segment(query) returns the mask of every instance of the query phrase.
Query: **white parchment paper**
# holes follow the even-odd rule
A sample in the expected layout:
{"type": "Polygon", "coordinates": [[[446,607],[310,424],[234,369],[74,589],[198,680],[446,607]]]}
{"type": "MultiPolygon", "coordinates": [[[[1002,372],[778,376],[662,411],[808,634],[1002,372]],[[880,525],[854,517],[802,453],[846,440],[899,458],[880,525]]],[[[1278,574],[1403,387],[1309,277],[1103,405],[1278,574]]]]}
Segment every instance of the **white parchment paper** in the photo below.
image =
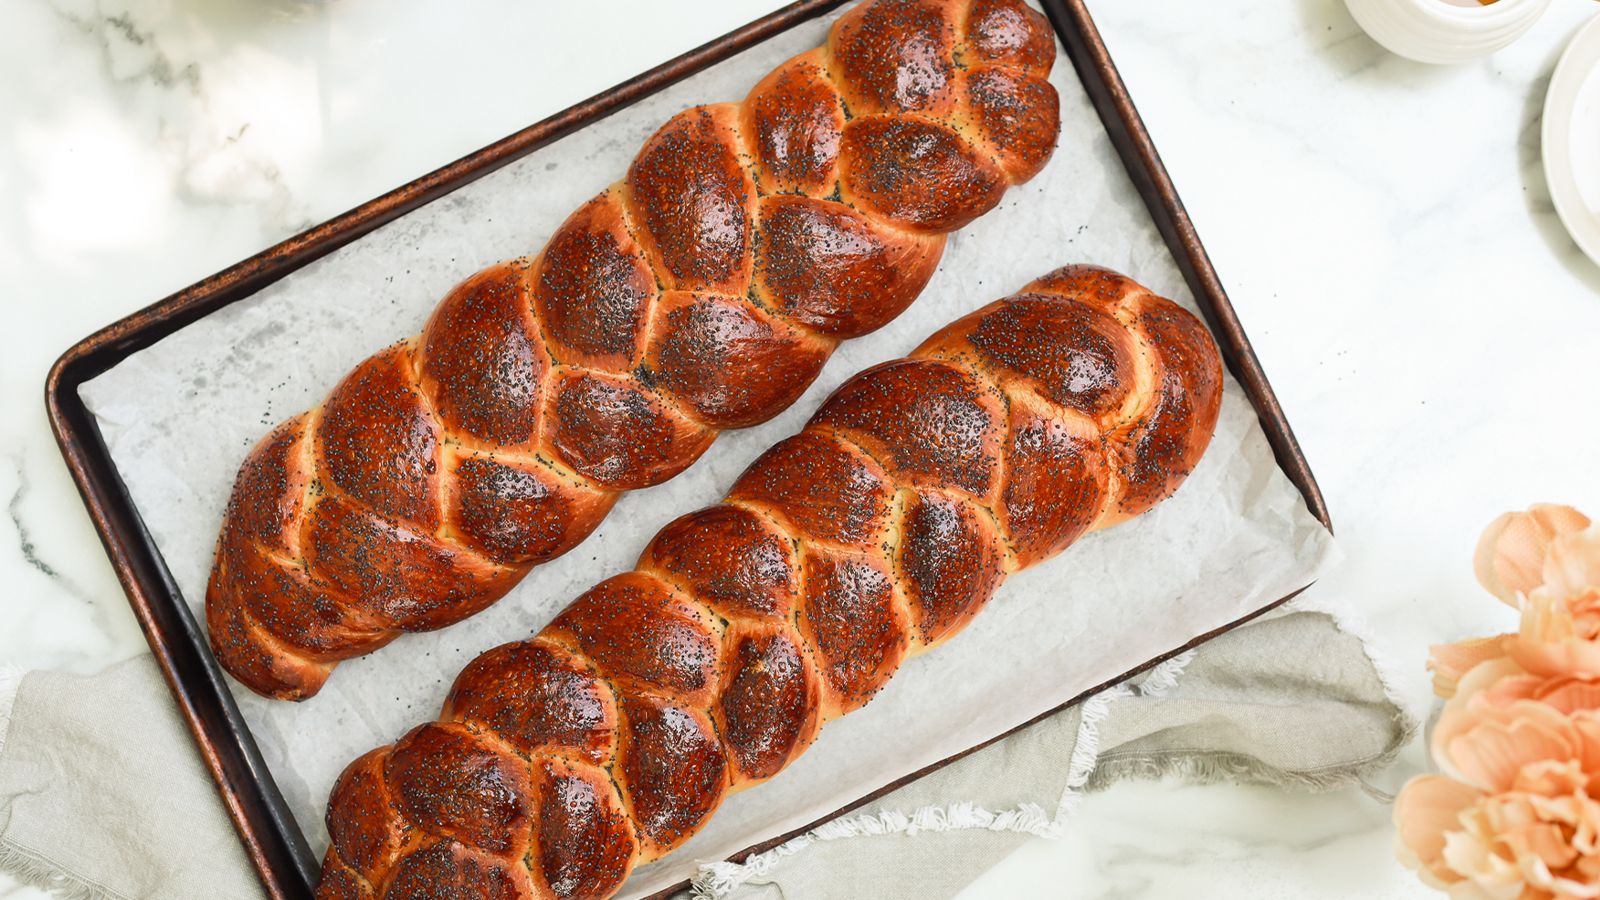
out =
{"type": "MultiPolygon", "coordinates": [[[[1304,586],[1335,560],[1337,549],[1277,466],[1246,397],[1230,377],[1216,435],[1204,459],[1178,494],[1138,520],[1087,537],[1060,557],[1010,580],[966,632],[935,652],[912,660],[866,708],[831,725],[809,753],[774,781],[730,798],[705,830],[670,858],[637,871],[621,896],[637,897],[687,877],[696,865],[796,828],[915,770],[983,741],[1304,586]]],[[[622,175],[642,142],[674,112],[701,103],[737,100],[780,61],[822,42],[831,17],[795,29],[427,206],[132,357],[82,389],[132,495],[184,595],[200,615],[216,534],[235,473],[246,452],[272,425],[316,403],[360,358],[415,333],[450,286],[488,264],[537,251],[568,213],[622,175]]],[[[435,716],[457,671],[482,650],[533,634],[589,585],[630,567],[652,535],[675,516],[716,502],[760,451],[797,430],[834,387],[865,366],[904,355],[940,326],[1063,264],[1086,261],[1115,268],[1193,309],[1193,301],[1063,53],[1051,78],[1062,96],[1063,131],[1052,163],[992,212],[951,239],[936,277],[909,311],[878,333],[844,344],[814,386],[790,410],[763,426],[724,435],[696,466],[670,483],[626,496],[596,533],[566,557],[540,568],[489,612],[441,632],[403,637],[369,657],[342,664],[319,696],[301,704],[267,701],[235,685],[235,695],[285,796],[316,853],[328,846],[322,811],[333,782],[349,760],[435,716]]]]}

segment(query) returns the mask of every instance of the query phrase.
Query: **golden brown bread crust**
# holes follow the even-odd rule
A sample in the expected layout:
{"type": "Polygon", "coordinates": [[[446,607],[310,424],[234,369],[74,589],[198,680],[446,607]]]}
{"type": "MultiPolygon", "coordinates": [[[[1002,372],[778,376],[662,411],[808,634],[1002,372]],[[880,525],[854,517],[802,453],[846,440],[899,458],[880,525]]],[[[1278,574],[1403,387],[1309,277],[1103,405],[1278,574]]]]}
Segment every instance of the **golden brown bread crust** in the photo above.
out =
{"type": "Polygon", "coordinates": [[[533,566],[568,551],[594,530],[622,491],[664,482],[695,461],[721,429],[754,425],[780,412],[807,388],[839,341],[875,330],[899,314],[922,290],[940,257],[946,234],[994,207],[1006,187],[1033,177],[1049,158],[1058,128],[1058,99],[1046,81],[1056,49],[1047,21],[1015,0],[875,0],[842,16],[823,47],[798,55],[763,80],[743,102],[697,107],[671,118],[640,150],[625,178],[573,213],[538,256],[492,267],[469,278],[446,296],[421,333],[362,362],[322,404],[269,433],[242,466],[225,519],[207,598],[207,622],[217,659],[240,681],[264,696],[300,700],[315,694],[337,662],[372,651],[404,632],[442,628],[493,604],[533,566]]]}
{"type": "Polygon", "coordinates": [[[1219,357],[1204,327],[1191,315],[1113,271],[1077,265],[1059,270],[937,332],[910,357],[864,371],[834,393],[800,433],[773,446],[742,475],[722,504],[674,520],[643,551],[637,570],[608,579],[580,597],[535,638],[485,652],[459,675],[439,719],[352,763],[333,791],[327,818],[332,839],[318,898],[431,897],[605,898],[617,890],[632,866],[658,858],[690,838],[731,792],[769,779],[805,750],[826,722],[867,703],[907,657],[928,650],[961,631],[1009,574],[1053,556],[1082,534],[1138,514],[1177,489],[1204,451],[1216,422],[1223,392],[1219,357]]]}

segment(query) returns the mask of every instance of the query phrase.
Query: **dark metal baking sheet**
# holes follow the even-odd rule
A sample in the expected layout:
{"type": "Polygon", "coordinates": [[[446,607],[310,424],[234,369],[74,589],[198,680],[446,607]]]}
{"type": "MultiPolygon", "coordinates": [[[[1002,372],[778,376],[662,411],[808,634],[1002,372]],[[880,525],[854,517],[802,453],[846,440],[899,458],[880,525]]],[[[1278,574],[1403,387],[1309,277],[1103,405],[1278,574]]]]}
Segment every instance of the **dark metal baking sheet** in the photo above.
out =
{"type": "MultiPolygon", "coordinates": [[[[125,487],[96,424],[79,395],[79,387],[141,349],[230,304],[235,303],[400,216],[779,33],[842,5],[846,0],[801,0],[239,263],[88,336],[65,353],[52,368],[46,386],[47,409],[63,455],[157,661],[267,891],[272,900],[309,900],[314,892],[318,865],[269,773],[210,652],[202,630],[178,590],[125,487]]],[[[1220,346],[1227,365],[1250,399],[1281,467],[1321,523],[1331,526],[1320,491],[1220,282],[1082,0],[1041,0],[1110,138],[1220,346]]],[[[998,736],[884,787],[825,817],[839,816],[1003,737],[998,736]]],[[[1204,634],[1118,678],[1126,678],[1267,610],[1271,605],[1216,632],[1204,634]]],[[[747,849],[738,858],[773,847],[814,824],[747,849]]],[[[1046,714],[1055,714],[1099,689],[1101,685],[1046,714]]]]}

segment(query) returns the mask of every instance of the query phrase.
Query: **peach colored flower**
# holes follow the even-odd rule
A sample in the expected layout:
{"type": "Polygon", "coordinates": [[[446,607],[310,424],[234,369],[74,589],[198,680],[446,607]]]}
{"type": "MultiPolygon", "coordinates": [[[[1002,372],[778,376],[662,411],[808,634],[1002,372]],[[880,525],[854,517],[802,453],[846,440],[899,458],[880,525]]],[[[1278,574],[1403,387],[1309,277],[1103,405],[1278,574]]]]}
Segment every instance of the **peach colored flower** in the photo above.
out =
{"type": "Polygon", "coordinates": [[[1552,504],[1534,504],[1525,512],[1504,514],[1492,522],[1482,534],[1475,554],[1474,569],[1480,584],[1510,606],[1519,606],[1518,593],[1527,594],[1544,582],[1544,566],[1547,547],[1556,536],[1589,528],[1591,521],[1572,507],[1552,504]]]}
{"type": "Polygon", "coordinates": [[[1395,805],[1397,857],[1417,870],[1427,884],[1449,891],[1454,900],[1563,900],[1600,897],[1600,805],[1584,789],[1585,776],[1577,762],[1541,761],[1522,767],[1509,790],[1491,794],[1442,776],[1422,776],[1407,783],[1395,805]]]}
{"type": "Polygon", "coordinates": [[[1600,684],[1583,678],[1568,676],[1549,678],[1527,672],[1513,658],[1500,658],[1479,664],[1462,676],[1456,695],[1446,704],[1433,730],[1431,752],[1442,771],[1457,780],[1489,794],[1511,790],[1525,766],[1546,761],[1575,762],[1582,771],[1596,774],[1595,788],[1600,789],[1600,684]]]}
{"type": "MultiPolygon", "coordinates": [[[[1590,519],[1571,507],[1551,504],[1535,504],[1524,512],[1503,514],[1482,533],[1473,563],[1478,580],[1488,590],[1513,607],[1526,608],[1529,594],[1546,584],[1545,559],[1557,538],[1591,527],[1590,519]]],[[[1428,668],[1434,672],[1434,692],[1447,700],[1454,695],[1457,683],[1468,670],[1479,663],[1509,655],[1517,635],[1506,634],[1487,638],[1474,638],[1452,644],[1432,646],[1428,668]]],[[[1534,647],[1524,651],[1525,656],[1539,658],[1550,657],[1550,650],[1534,647]]],[[[1536,640],[1550,629],[1537,627],[1527,635],[1529,640],[1536,640]]],[[[1558,666],[1553,662],[1542,667],[1546,674],[1557,674],[1558,666]]]]}
{"type": "Polygon", "coordinates": [[[1408,782],[1395,803],[1396,853],[1429,884],[1449,891],[1454,900],[1600,900],[1600,527],[1569,506],[1540,505],[1498,518],[1483,534],[1474,562],[1480,584],[1522,612],[1518,633],[1431,647],[1436,693],[1448,699],[1434,730],[1430,750],[1445,776],[1424,776],[1408,782]]]}
{"type": "Polygon", "coordinates": [[[1403,864],[1418,872],[1423,881],[1433,887],[1448,890],[1452,884],[1466,881],[1468,876],[1453,869],[1443,856],[1449,833],[1463,829],[1461,815],[1483,799],[1483,792],[1449,778],[1436,775],[1425,775],[1410,779],[1395,800],[1393,816],[1396,832],[1394,846],[1396,855],[1403,864]]]}
{"type": "Polygon", "coordinates": [[[1552,677],[1577,673],[1600,679],[1600,525],[1591,525],[1583,530],[1562,534],[1551,539],[1546,547],[1540,583],[1525,594],[1519,637],[1508,645],[1508,653],[1530,672],[1552,677]]]}
{"type": "Polygon", "coordinates": [[[1449,890],[1454,899],[1534,900],[1600,897],[1600,703],[1600,682],[1577,675],[1549,677],[1529,672],[1508,656],[1480,661],[1462,674],[1434,729],[1431,750],[1445,776],[1425,776],[1408,783],[1395,803],[1396,854],[1430,885],[1449,890]]]}

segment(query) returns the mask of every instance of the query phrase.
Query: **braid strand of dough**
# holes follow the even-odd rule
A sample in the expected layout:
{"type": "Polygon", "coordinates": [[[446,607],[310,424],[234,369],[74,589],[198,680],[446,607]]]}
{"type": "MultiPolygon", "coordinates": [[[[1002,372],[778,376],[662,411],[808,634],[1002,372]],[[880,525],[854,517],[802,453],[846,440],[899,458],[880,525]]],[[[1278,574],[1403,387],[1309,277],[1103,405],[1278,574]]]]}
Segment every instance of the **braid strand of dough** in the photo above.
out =
{"type": "Polygon", "coordinates": [[[785,62],[741,101],[693,108],[670,119],[642,148],[625,178],[573,213],[539,255],[479,271],[448,293],[421,333],[361,362],[321,404],[273,429],[243,464],[226,515],[207,596],[207,623],[217,659],[242,683],[270,698],[303,699],[316,694],[337,662],[373,651],[405,632],[444,628],[493,604],[535,565],[567,552],[595,529],[623,491],[664,482],[694,462],[722,429],[749,426],[778,414],[806,390],[839,342],[883,326],[913,301],[933,273],[948,233],[993,208],[1007,187],[1031,179],[1050,157],[1059,125],[1058,97],[1046,81],[1056,48],[1047,20],[1015,0],[873,0],[840,18],[823,46],[785,62]]]}
{"type": "Polygon", "coordinates": [[[1135,517],[1174,491],[1202,455],[1218,417],[1222,383],[1218,355],[1204,327],[1189,313],[1108,269],[1068,266],[942,329],[908,357],[869,369],[842,385],[800,433],[773,446],[740,477],[723,503],[674,520],[645,549],[636,570],[610,578],[578,598],[534,638],[488,650],[456,679],[440,718],[353,762],[338,780],[326,817],[331,837],[318,898],[606,898],[614,893],[634,866],[660,858],[693,836],[729,793],[771,778],[805,750],[825,723],[867,703],[905,659],[933,648],[963,629],[1008,575],[1058,553],[1084,533],[1135,517]]]}

